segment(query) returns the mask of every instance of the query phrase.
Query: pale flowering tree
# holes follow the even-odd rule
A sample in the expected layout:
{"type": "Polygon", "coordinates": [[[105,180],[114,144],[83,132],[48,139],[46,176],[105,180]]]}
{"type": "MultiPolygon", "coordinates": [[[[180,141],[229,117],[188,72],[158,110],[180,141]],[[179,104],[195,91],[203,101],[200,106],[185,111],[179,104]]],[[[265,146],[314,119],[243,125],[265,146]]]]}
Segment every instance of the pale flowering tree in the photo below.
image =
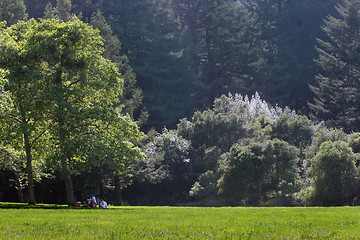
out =
{"type": "Polygon", "coordinates": [[[189,155],[190,142],[178,135],[176,131],[164,128],[162,133],[157,135],[151,142],[146,145],[144,151],[147,156],[146,160],[140,162],[139,164],[143,165],[143,168],[139,170],[137,174],[143,175],[145,179],[151,182],[156,183],[160,182],[164,179],[172,179],[178,177],[179,171],[181,169],[186,169],[190,162],[189,155]]]}
{"type": "Polygon", "coordinates": [[[147,144],[143,148],[143,152],[147,155],[147,159],[139,161],[133,170],[136,177],[139,181],[143,181],[144,186],[148,192],[147,197],[151,198],[152,203],[159,204],[175,204],[182,201],[187,197],[187,193],[196,178],[191,176],[192,163],[189,158],[190,142],[178,135],[177,131],[173,130],[169,130],[165,128],[162,132],[158,134],[147,144]],[[154,192],[150,190],[150,185],[155,186],[154,192]]]}
{"type": "Polygon", "coordinates": [[[215,100],[214,105],[214,112],[220,112],[230,114],[236,114],[242,118],[246,124],[250,124],[256,118],[263,116],[267,117],[270,120],[275,121],[280,115],[285,114],[295,117],[297,116],[295,112],[291,110],[287,107],[283,109],[277,105],[272,106],[262,99],[257,91],[250,99],[247,95],[244,96],[240,94],[233,94],[229,93],[228,96],[223,95],[223,96],[215,100]]]}
{"type": "MultiPolygon", "coordinates": [[[[283,109],[278,106],[271,106],[265,100],[261,99],[257,91],[251,98],[238,94],[230,94],[227,96],[224,95],[214,100],[214,107],[201,112],[199,111],[195,112],[191,120],[186,119],[182,119],[178,125],[179,134],[185,138],[190,140],[195,154],[201,165],[204,165],[204,170],[216,170],[217,162],[221,154],[229,151],[232,146],[236,144],[246,145],[250,140],[254,138],[254,128],[257,123],[259,117],[264,118],[266,122],[270,124],[275,123],[280,116],[285,114],[292,118],[296,118],[296,113],[287,108],[283,109]]],[[[260,125],[256,131],[259,133],[264,132],[260,125]]]]}
{"type": "Polygon", "coordinates": [[[183,119],[178,126],[179,133],[185,138],[190,140],[192,144],[191,157],[193,164],[198,167],[193,169],[198,171],[198,180],[193,186],[190,191],[190,195],[196,199],[201,200],[208,198],[212,199],[217,198],[218,188],[217,184],[220,176],[224,174],[224,169],[229,167],[227,160],[231,149],[235,147],[244,147],[254,142],[260,145],[265,141],[270,141],[277,138],[297,147],[301,143],[310,143],[313,131],[311,122],[305,116],[299,116],[293,111],[286,107],[284,109],[276,105],[272,106],[262,99],[257,92],[252,96],[244,96],[240,94],[232,94],[224,95],[214,100],[214,107],[201,112],[199,111],[195,112],[191,120],[183,119]]]}

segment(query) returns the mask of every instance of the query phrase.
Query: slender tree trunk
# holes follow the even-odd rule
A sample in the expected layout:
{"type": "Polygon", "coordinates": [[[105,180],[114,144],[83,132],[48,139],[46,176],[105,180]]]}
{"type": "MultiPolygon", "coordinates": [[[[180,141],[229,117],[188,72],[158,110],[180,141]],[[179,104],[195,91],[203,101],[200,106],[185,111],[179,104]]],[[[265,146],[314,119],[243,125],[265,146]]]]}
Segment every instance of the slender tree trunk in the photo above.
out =
{"type": "Polygon", "coordinates": [[[26,153],[26,169],[28,177],[28,204],[36,204],[35,194],[34,185],[33,170],[32,166],[32,162],[31,147],[29,139],[29,135],[26,129],[24,132],[25,151],[26,153]]]}
{"type": "Polygon", "coordinates": [[[115,186],[115,193],[117,204],[122,205],[123,203],[122,194],[122,190],[119,176],[117,175],[116,174],[114,178],[115,186]]]}
{"type": "Polygon", "coordinates": [[[70,173],[66,160],[63,160],[62,163],[62,172],[65,185],[66,189],[67,197],[67,204],[70,206],[75,206],[76,202],[73,186],[73,183],[71,178],[70,173]]]}
{"type": "Polygon", "coordinates": [[[99,180],[99,186],[100,198],[103,199],[104,199],[105,192],[104,189],[104,181],[100,173],[99,180]]]}
{"type": "Polygon", "coordinates": [[[23,203],[24,201],[24,195],[23,195],[21,183],[19,174],[17,173],[15,173],[15,177],[17,192],[19,200],[19,202],[23,203]]]}

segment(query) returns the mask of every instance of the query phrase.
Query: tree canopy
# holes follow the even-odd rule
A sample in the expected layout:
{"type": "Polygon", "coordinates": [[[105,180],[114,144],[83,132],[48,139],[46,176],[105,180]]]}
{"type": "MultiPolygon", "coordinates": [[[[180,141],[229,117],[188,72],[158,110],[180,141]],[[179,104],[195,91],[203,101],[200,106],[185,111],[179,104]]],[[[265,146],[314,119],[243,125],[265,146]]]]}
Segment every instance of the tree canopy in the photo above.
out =
{"type": "MultiPolygon", "coordinates": [[[[71,21],[61,22],[52,19],[39,22],[33,19],[27,22],[20,22],[8,28],[2,30],[1,47],[2,57],[0,62],[2,68],[6,70],[4,78],[8,79],[5,88],[15,106],[7,106],[5,113],[14,123],[18,123],[23,136],[24,145],[26,150],[29,187],[31,183],[33,155],[32,153],[33,143],[46,133],[48,138],[40,143],[49,145],[54,149],[47,155],[51,159],[58,159],[54,164],[60,167],[66,185],[68,204],[75,205],[75,198],[71,178],[71,173],[79,160],[86,161],[86,153],[78,151],[85,149],[84,145],[91,145],[95,140],[93,135],[100,139],[103,132],[112,126],[122,131],[112,136],[113,148],[118,141],[120,143],[116,151],[122,149],[123,155],[113,157],[120,160],[142,155],[131,143],[138,139],[141,135],[137,126],[131,119],[120,115],[121,107],[119,100],[123,84],[116,65],[101,55],[104,50],[99,32],[76,18],[71,21]]],[[[28,201],[35,204],[35,198],[28,201]]]]}

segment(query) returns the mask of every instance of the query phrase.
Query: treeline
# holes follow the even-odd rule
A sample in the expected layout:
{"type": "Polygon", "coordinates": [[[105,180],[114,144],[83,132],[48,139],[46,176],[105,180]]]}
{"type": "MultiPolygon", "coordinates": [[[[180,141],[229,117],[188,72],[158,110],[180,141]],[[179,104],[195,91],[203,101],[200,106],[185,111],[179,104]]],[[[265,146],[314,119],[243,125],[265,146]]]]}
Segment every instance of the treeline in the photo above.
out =
{"type": "Polygon", "coordinates": [[[172,204],[187,203],[205,206],[243,205],[248,206],[274,206],[319,205],[323,206],[359,204],[359,153],[360,133],[347,134],[341,130],[328,128],[322,123],[315,123],[302,115],[298,115],[288,108],[272,107],[257,94],[251,97],[230,94],[216,99],[213,108],[195,112],[191,119],[182,119],[175,130],[165,129],[143,148],[148,156],[145,168],[150,172],[157,172],[153,177],[143,179],[128,188],[125,193],[133,194],[132,204],[172,204]],[[146,186],[149,191],[145,196],[146,186]]]}
{"type": "MultiPolygon", "coordinates": [[[[136,204],[263,205],[332,205],[357,204],[358,195],[359,93],[359,44],[357,40],[360,29],[360,0],[307,1],[231,0],[170,0],[109,1],[47,0],[1,0],[0,5],[0,17],[8,23],[2,27],[2,63],[1,142],[2,192],[10,193],[13,185],[18,189],[18,198],[35,204],[35,193],[50,188],[54,193],[40,194],[40,201],[74,203],[75,198],[84,199],[87,194],[96,192],[113,202],[122,202],[122,192],[129,203],[136,204]],[[99,33],[103,38],[86,45],[86,34],[97,40],[99,33]],[[85,30],[70,32],[72,24],[83,26],[85,30]],[[110,87],[114,80],[113,76],[118,76],[117,90],[110,87]],[[145,138],[137,126],[148,132],[145,138]],[[26,196],[22,196],[24,187],[28,190],[26,196]],[[66,184],[60,184],[60,175],[66,184]]],[[[16,197],[3,197],[12,200],[16,197]]]]}

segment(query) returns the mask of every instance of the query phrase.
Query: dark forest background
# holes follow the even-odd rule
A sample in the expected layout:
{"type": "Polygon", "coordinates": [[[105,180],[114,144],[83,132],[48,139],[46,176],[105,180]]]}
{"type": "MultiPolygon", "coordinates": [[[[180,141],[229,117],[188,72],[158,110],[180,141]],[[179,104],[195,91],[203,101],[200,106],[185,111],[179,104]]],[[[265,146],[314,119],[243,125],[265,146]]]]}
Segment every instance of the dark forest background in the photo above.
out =
{"type": "MultiPolygon", "coordinates": [[[[340,0],[292,1],[257,0],[251,1],[211,1],[207,0],[197,1],[160,1],[142,0],[132,1],[120,0],[100,1],[82,1],[72,0],[71,12],[79,16],[86,22],[90,22],[96,12],[100,11],[113,31],[113,35],[119,39],[121,44],[121,53],[127,56],[136,76],[137,84],[143,91],[143,105],[150,114],[145,129],[155,128],[160,131],[165,126],[173,129],[181,118],[190,116],[196,110],[211,107],[215,98],[228,93],[254,94],[256,91],[271,104],[278,104],[283,107],[287,106],[305,114],[309,113],[307,102],[312,100],[313,94],[308,86],[315,84],[315,75],[320,71],[313,59],[317,58],[316,45],[316,38],[327,38],[322,28],[325,19],[329,14],[336,15],[335,5],[340,4],[340,0]]],[[[42,18],[46,7],[50,2],[54,8],[57,1],[37,0],[24,0],[29,18],[42,18]]]]}

